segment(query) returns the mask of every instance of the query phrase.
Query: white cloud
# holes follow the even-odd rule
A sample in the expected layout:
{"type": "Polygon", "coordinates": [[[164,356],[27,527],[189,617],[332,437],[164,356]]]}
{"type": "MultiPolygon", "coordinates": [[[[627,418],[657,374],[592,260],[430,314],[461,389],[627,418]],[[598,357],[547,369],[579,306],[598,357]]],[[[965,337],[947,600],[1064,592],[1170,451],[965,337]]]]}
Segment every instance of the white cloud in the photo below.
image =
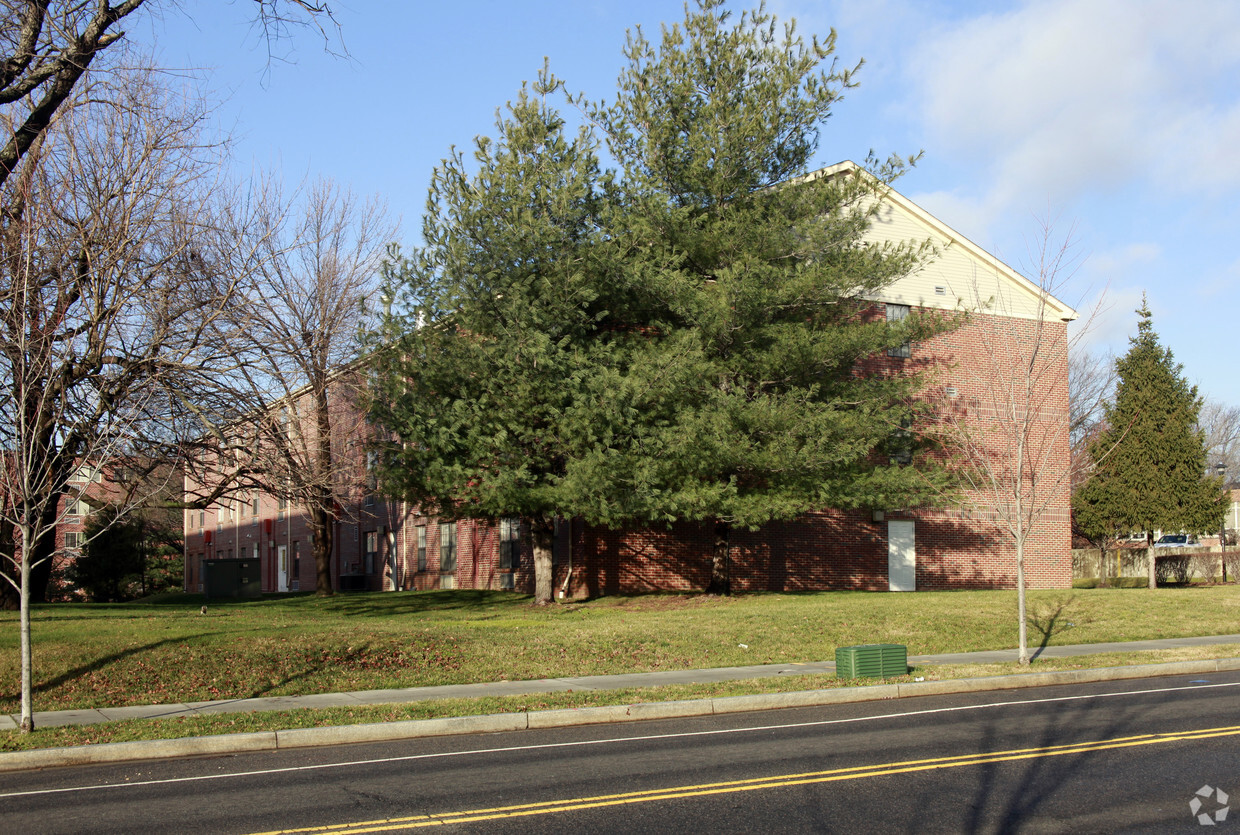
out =
{"type": "Polygon", "coordinates": [[[1117,188],[1133,177],[1144,177],[1166,190],[1223,189],[1240,184],[1240,98],[1234,80],[1240,68],[1240,4],[1217,0],[1189,3],[1164,0],[1033,0],[1002,14],[988,14],[930,29],[912,49],[907,70],[914,87],[913,102],[940,149],[975,159],[988,169],[990,193],[979,201],[992,209],[1048,201],[1059,206],[1082,192],[1117,188]]]}
{"type": "MultiPolygon", "coordinates": [[[[1141,307],[1143,295],[1147,292],[1146,280],[1162,266],[1163,248],[1157,244],[1137,241],[1112,250],[1090,255],[1083,263],[1073,285],[1085,296],[1084,300],[1075,300],[1081,317],[1074,327],[1087,331],[1081,338],[1084,344],[1094,349],[1105,349],[1118,354],[1127,350],[1127,340],[1136,330],[1136,310],[1141,307]]],[[[1158,311],[1157,299],[1150,298],[1151,310],[1158,311]]]]}
{"type": "Polygon", "coordinates": [[[1127,286],[1118,288],[1112,287],[1100,292],[1078,308],[1079,318],[1070,328],[1071,337],[1079,340],[1081,345],[1089,350],[1101,353],[1123,354],[1127,349],[1128,338],[1136,333],[1137,317],[1135,313],[1141,306],[1144,288],[1127,286]]]}

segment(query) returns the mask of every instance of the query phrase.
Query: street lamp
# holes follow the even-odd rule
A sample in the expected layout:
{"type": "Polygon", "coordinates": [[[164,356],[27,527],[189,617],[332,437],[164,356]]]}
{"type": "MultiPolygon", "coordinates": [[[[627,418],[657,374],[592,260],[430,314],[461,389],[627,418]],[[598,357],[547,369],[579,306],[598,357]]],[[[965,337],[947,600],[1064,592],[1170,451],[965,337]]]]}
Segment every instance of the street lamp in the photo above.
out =
{"type": "MultiPolygon", "coordinates": [[[[1221,523],[1220,536],[1220,558],[1222,581],[1225,585],[1227,583],[1226,560],[1226,516],[1225,513],[1221,523]]],[[[1225,477],[1227,470],[1226,463],[1221,461],[1216,464],[1215,470],[1220,479],[1224,479],[1224,489],[1226,492],[1226,486],[1225,477]]]]}

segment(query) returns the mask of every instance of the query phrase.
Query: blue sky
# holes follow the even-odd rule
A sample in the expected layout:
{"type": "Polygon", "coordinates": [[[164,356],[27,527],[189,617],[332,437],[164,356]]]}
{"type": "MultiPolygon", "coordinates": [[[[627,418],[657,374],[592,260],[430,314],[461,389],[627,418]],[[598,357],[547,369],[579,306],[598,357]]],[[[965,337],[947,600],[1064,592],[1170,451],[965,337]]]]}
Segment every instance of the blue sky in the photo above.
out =
{"type": "MultiPolygon", "coordinates": [[[[1028,275],[1037,271],[1032,253],[1049,218],[1056,245],[1070,234],[1078,266],[1058,295],[1085,313],[1101,299],[1104,307],[1084,339],[1095,350],[1126,351],[1143,291],[1148,294],[1156,329],[1204,396],[1240,406],[1240,377],[1233,370],[1235,308],[1240,300],[1240,5],[1229,0],[1033,0],[1005,2],[773,0],[767,7],[782,19],[795,17],[803,35],[837,30],[841,63],[867,62],[824,130],[817,163],[924,151],[924,159],[896,187],[958,231],[1028,275]]],[[[288,185],[325,174],[363,194],[381,193],[403,220],[403,241],[416,244],[430,171],[452,145],[468,148],[475,134],[492,134],[495,112],[550,58],[553,72],[594,99],[613,95],[626,29],[638,24],[655,37],[661,23],[683,19],[682,0],[549,0],[380,3],[373,0],[335,2],[348,58],[331,57],[313,33],[301,32],[269,65],[266,46],[249,25],[250,0],[200,3],[128,26],[130,39],[151,46],[162,65],[192,70],[201,87],[220,99],[218,124],[235,135],[238,171],[278,170],[288,185]]]]}

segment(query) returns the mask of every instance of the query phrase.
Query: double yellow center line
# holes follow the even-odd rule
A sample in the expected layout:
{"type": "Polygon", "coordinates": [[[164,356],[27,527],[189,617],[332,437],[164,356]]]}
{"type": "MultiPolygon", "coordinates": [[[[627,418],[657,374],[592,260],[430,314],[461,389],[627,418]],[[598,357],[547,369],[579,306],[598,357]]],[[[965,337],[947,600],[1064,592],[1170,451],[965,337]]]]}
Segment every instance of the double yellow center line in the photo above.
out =
{"type": "Polygon", "coordinates": [[[1142,735],[1064,745],[914,760],[740,780],[524,804],[322,826],[272,831],[255,835],[288,835],[321,832],[325,835],[355,835],[568,812],[629,804],[644,803],[884,776],[898,774],[1083,753],[1173,742],[1181,742],[1240,735],[1240,725],[1174,733],[1142,735]]]}

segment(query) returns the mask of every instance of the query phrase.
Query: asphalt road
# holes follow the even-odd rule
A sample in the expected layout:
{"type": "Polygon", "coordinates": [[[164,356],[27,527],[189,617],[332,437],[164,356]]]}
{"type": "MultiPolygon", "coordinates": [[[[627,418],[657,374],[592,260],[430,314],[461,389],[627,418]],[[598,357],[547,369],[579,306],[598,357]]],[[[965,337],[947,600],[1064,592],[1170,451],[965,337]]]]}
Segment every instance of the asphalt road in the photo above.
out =
{"type": "Polygon", "coordinates": [[[1240,673],[1172,677],[613,725],[418,740],[244,755],[0,774],[0,824],[6,832],[179,832],[248,833],[293,830],[309,833],[393,832],[432,826],[465,832],[774,832],[1202,831],[1201,814],[1217,828],[1240,827],[1240,673]]]}

